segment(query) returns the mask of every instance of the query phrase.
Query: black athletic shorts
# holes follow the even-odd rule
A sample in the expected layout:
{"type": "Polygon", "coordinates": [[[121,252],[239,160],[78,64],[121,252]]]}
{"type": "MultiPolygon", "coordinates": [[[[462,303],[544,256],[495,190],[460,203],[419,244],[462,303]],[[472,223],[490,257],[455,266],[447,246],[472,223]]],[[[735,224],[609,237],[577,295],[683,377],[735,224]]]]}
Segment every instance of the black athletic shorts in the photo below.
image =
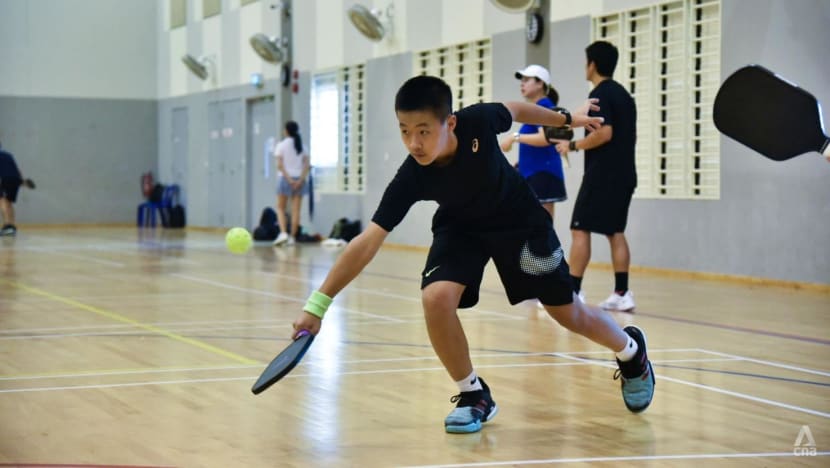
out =
{"type": "Polygon", "coordinates": [[[4,198],[8,200],[13,203],[16,202],[18,192],[20,187],[22,183],[21,179],[16,177],[8,177],[4,178],[0,178],[0,198],[4,198]]]}
{"type": "Polygon", "coordinates": [[[435,281],[452,281],[466,286],[459,305],[460,309],[472,307],[478,302],[480,286],[486,264],[492,257],[511,305],[524,300],[538,298],[543,304],[555,306],[573,302],[573,286],[563,251],[554,231],[550,227],[493,233],[446,230],[435,233],[422,276],[422,289],[435,281]]]}
{"type": "Polygon", "coordinates": [[[625,231],[628,213],[633,193],[635,187],[620,187],[608,184],[587,183],[583,181],[574,206],[571,223],[571,229],[611,235],[625,231]]]}
{"type": "Polygon", "coordinates": [[[541,171],[529,176],[526,180],[531,187],[537,198],[541,203],[556,202],[561,202],[567,200],[567,195],[564,180],[548,172],[541,171]]]}

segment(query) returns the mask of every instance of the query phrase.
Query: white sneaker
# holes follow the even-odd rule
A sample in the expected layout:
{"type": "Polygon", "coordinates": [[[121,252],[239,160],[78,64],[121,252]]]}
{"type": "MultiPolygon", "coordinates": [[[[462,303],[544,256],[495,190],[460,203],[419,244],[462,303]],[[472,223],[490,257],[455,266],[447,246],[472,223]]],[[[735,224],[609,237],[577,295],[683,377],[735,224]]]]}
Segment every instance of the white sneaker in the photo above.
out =
{"type": "Polygon", "coordinates": [[[629,311],[635,308],[635,304],[633,298],[633,294],[630,290],[621,296],[615,292],[614,292],[604,301],[599,304],[601,308],[606,310],[629,311]]]}
{"type": "Polygon", "coordinates": [[[293,236],[288,236],[288,239],[286,245],[290,246],[295,244],[296,242],[295,237],[293,236]]]}
{"type": "Polygon", "coordinates": [[[272,242],[274,246],[279,246],[285,243],[289,240],[289,238],[288,234],[284,232],[280,232],[276,239],[272,242]]]}

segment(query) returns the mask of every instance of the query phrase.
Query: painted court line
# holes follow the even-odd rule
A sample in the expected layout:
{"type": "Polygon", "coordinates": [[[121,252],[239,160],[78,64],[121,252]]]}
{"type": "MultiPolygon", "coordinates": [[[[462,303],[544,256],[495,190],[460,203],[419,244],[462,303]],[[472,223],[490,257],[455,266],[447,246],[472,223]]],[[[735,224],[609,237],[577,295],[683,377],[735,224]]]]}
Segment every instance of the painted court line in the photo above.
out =
{"type": "Polygon", "coordinates": [[[126,266],[124,263],[94,258],[87,255],[76,255],[59,252],[49,249],[34,247],[24,247],[23,250],[29,250],[41,253],[47,253],[53,256],[59,256],[83,260],[83,261],[88,262],[97,263],[118,268],[123,268],[126,266]]]}
{"type": "Polygon", "coordinates": [[[782,333],[774,331],[737,326],[699,320],[676,317],[665,316],[646,312],[636,312],[639,316],[680,323],[684,323],[704,327],[708,327],[723,330],[727,330],[751,334],[799,341],[819,344],[824,345],[830,345],[830,340],[793,334],[782,333]]]}
{"type": "Polygon", "coordinates": [[[170,467],[151,465],[115,465],[107,464],[109,465],[91,464],[50,464],[28,463],[0,463],[0,467],[32,468],[174,468],[170,467]]]}
{"type": "MultiPolygon", "coordinates": [[[[679,454],[607,457],[554,458],[546,459],[512,460],[507,461],[472,463],[431,465],[411,465],[403,468],[448,468],[471,467],[546,464],[589,463],[612,462],[643,461],[676,460],[736,459],[747,458],[764,458],[797,457],[793,452],[761,452],[757,453],[725,453],[679,454]]],[[[816,452],[816,456],[829,456],[830,452],[816,452]]],[[[812,457],[798,457],[805,460],[812,457]]]]}
{"type": "MultiPolygon", "coordinates": [[[[194,372],[258,368],[262,365],[213,366],[124,369],[96,370],[72,372],[66,371],[62,372],[37,374],[0,376],[0,381],[15,381],[91,377],[96,377],[120,375],[148,374],[182,372],[194,372]]],[[[346,364],[371,364],[395,362],[438,361],[437,355],[425,356],[390,358],[343,360],[339,363],[346,364]]],[[[472,354],[471,359],[500,358],[531,357],[551,356],[549,352],[523,353],[472,354]]],[[[710,358],[706,359],[680,359],[652,360],[653,363],[663,364],[667,363],[712,362],[735,361],[735,359],[727,358],[710,358]]],[[[311,367],[324,367],[327,365],[316,361],[310,361],[306,364],[311,367]]],[[[676,350],[652,350],[651,353],[666,352],[671,352],[676,350]]],[[[589,363],[575,363],[569,362],[568,365],[589,365],[589,363]]],[[[565,363],[540,363],[546,365],[562,365],[565,363]]],[[[515,364],[519,366],[524,364],[515,364]]]]}
{"type": "MultiPolygon", "coordinates": [[[[69,386],[57,386],[2,389],[0,393],[17,393],[78,390],[135,387],[165,385],[172,385],[242,381],[254,381],[258,376],[251,375],[244,377],[210,378],[136,382],[105,384],[100,384],[69,386]]],[[[445,372],[444,367],[422,367],[420,368],[404,368],[338,372],[331,375],[361,375],[394,374],[416,372],[445,372]]],[[[530,367],[537,367],[576,366],[585,364],[574,362],[567,362],[563,363],[544,363],[528,365],[481,365],[476,368],[530,367]]],[[[283,379],[307,377],[312,377],[313,374],[295,372],[284,377],[283,379]]]]}
{"type": "Polygon", "coordinates": [[[724,357],[728,357],[739,360],[749,362],[785,369],[807,373],[828,377],[830,377],[830,372],[821,371],[817,370],[800,367],[769,361],[746,357],[714,351],[702,349],[699,349],[700,352],[724,357]]]}
{"type": "Polygon", "coordinates": [[[259,362],[198,340],[180,335],[159,327],[149,325],[113,312],[84,304],[77,301],[60,296],[16,282],[4,281],[5,283],[17,288],[39,296],[51,298],[55,301],[80,309],[85,310],[110,319],[120,322],[130,324],[153,333],[165,336],[179,342],[191,345],[196,347],[244,364],[256,364],[259,362]]]}
{"type": "MultiPolygon", "coordinates": [[[[64,333],[21,334],[9,336],[0,336],[0,341],[9,340],[44,339],[51,339],[77,337],[137,336],[141,335],[135,331],[128,329],[104,330],[95,330],[64,333]]],[[[169,328],[169,331],[181,334],[193,334],[199,332],[209,332],[239,330],[253,330],[262,331],[271,329],[286,330],[290,323],[287,318],[270,323],[224,326],[218,324],[202,327],[177,327],[169,328]]],[[[361,325],[391,325],[423,323],[423,319],[420,315],[418,318],[408,319],[397,318],[393,321],[372,319],[350,319],[345,324],[351,327],[361,325]]],[[[479,323],[510,321],[514,320],[500,317],[480,317],[473,320],[479,323]]],[[[338,307],[333,307],[329,310],[337,311],[338,307]]],[[[223,335],[216,338],[225,338],[223,335]]]]}
{"type": "MultiPolygon", "coordinates": [[[[82,332],[66,333],[38,334],[11,336],[0,336],[0,341],[7,340],[48,339],[56,339],[76,337],[87,337],[144,336],[134,330],[126,329],[128,330],[107,331],[103,330],[82,332]]],[[[258,325],[251,325],[225,326],[217,325],[209,327],[181,328],[170,329],[169,331],[179,334],[200,332],[240,330],[261,330],[270,328],[283,329],[287,326],[284,322],[280,324],[258,325]]]]}
{"type": "MultiPolygon", "coordinates": [[[[714,392],[772,406],[822,417],[826,418],[830,418],[830,413],[823,412],[807,408],[767,399],[746,394],[732,391],[712,386],[700,384],[659,374],[655,374],[656,379],[668,381],[714,392]]],[[[593,361],[574,356],[570,356],[563,354],[555,353],[565,358],[586,362],[591,362],[596,365],[616,369],[617,367],[615,364],[593,361]]]]}
{"type": "MultiPolygon", "coordinates": [[[[117,324],[96,324],[58,327],[23,328],[0,330],[0,335],[6,335],[32,333],[38,333],[54,331],[75,331],[93,329],[91,330],[99,329],[110,330],[108,329],[130,328],[134,326],[131,324],[115,323],[117,324]]],[[[219,320],[197,321],[154,322],[149,322],[146,324],[150,325],[168,328],[171,326],[184,325],[205,325],[212,324],[221,325],[233,323],[260,323],[275,322],[284,323],[283,319],[241,319],[237,320],[219,320]]],[[[74,300],[82,300],[83,298],[74,297],[74,300]]]]}
{"type": "MultiPolygon", "coordinates": [[[[361,293],[407,301],[410,302],[421,303],[421,298],[404,295],[395,293],[379,291],[371,288],[362,288],[351,284],[347,290],[361,293]]],[[[474,311],[483,314],[492,315],[505,318],[511,320],[519,320],[524,318],[518,316],[496,311],[483,309],[476,307],[466,309],[466,311],[474,311]]],[[[302,279],[292,276],[273,273],[268,273],[268,275],[283,279],[307,284],[308,280],[302,279]]],[[[419,278],[414,278],[413,281],[419,281],[419,278]]]]}
{"type": "MultiPolygon", "coordinates": [[[[265,291],[235,286],[220,282],[183,274],[172,274],[171,276],[195,282],[197,282],[227,289],[281,299],[296,303],[305,304],[306,299],[265,291]]],[[[397,318],[389,317],[345,308],[334,305],[333,308],[338,309],[342,311],[370,317],[382,320],[394,322],[401,322],[397,318]]]]}
{"type": "Polygon", "coordinates": [[[186,367],[158,368],[136,369],[121,369],[71,372],[48,374],[12,375],[0,377],[0,381],[11,381],[32,380],[95,377],[122,375],[153,374],[162,373],[187,372],[202,372],[204,371],[213,372],[221,370],[230,370],[255,368],[259,369],[263,366],[259,364],[252,365],[218,366],[186,367]]]}
{"type": "MultiPolygon", "coordinates": [[[[167,385],[176,385],[200,383],[243,381],[254,381],[257,375],[246,376],[169,380],[100,384],[17,388],[0,390],[0,393],[16,393],[56,391],[114,388],[167,385]]],[[[565,367],[588,365],[596,365],[597,362],[585,359],[573,359],[567,362],[529,363],[481,364],[475,367],[480,369],[499,368],[565,367]]],[[[341,376],[350,375],[367,375],[390,374],[421,372],[431,372],[446,371],[442,366],[429,367],[403,368],[345,371],[332,374],[341,376]]],[[[305,372],[296,372],[285,376],[289,378],[313,377],[317,374],[305,372]]],[[[320,367],[311,363],[309,367],[320,367]]]]}

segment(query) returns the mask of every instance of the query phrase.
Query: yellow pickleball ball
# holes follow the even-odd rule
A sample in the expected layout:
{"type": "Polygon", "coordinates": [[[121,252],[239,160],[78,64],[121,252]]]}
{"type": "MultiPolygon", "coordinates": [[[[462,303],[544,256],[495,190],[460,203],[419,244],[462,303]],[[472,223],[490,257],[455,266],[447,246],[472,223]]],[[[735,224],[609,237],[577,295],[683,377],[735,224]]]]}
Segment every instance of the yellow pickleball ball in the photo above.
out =
{"type": "Polygon", "coordinates": [[[235,227],[227,231],[225,238],[226,245],[229,251],[236,254],[244,254],[251,248],[253,241],[251,234],[244,228],[240,227],[235,227]]]}

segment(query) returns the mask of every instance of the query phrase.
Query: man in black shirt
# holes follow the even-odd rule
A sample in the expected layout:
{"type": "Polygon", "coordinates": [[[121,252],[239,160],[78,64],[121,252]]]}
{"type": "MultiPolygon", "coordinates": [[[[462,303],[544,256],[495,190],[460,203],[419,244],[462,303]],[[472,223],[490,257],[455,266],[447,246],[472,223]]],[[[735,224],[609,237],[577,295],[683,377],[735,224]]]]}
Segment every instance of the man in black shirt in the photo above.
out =
{"type": "Polygon", "coordinates": [[[476,432],[499,411],[488,387],[474,372],[465,335],[456,310],[476,305],[485,265],[492,257],[511,304],[538,297],[555,321],[616,352],[622,377],[622,391],[626,406],[635,413],[644,410],[652,400],[654,380],[643,334],[636,326],[622,329],[607,313],[574,300],[573,288],[564,256],[550,217],[519,173],[512,168],[500,149],[497,135],[510,129],[513,120],[537,125],[598,127],[601,119],[578,112],[572,116],[529,103],[518,102],[477,104],[453,113],[450,87],[437,77],[419,76],[405,82],[396,95],[395,108],[402,140],[409,153],[386,190],[368,228],[349,243],[318,290],[313,291],[302,312],[294,322],[294,337],[303,329],[315,334],[320,331],[321,320],[334,296],[356,277],[374,256],[389,232],[399,224],[413,204],[420,200],[435,200],[439,206],[432,220],[433,241],[422,275],[422,300],[428,332],[433,348],[460,391],[451,401],[458,404],[445,420],[445,431],[456,433],[476,432]]]}
{"type": "Polygon", "coordinates": [[[16,233],[14,203],[16,202],[18,191],[23,182],[22,175],[19,170],[12,155],[8,152],[2,149],[0,144],[0,212],[2,215],[4,223],[0,229],[0,236],[14,236],[16,233]]]}
{"type": "Polygon", "coordinates": [[[576,292],[584,300],[580,291],[583,276],[590,260],[591,250],[591,232],[604,234],[609,241],[615,277],[615,289],[607,299],[599,304],[601,308],[612,310],[629,311],[635,308],[632,292],[628,289],[628,276],[630,261],[630,251],[624,232],[631,200],[637,181],[635,162],[636,124],[636,106],[634,100],[625,88],[611,78],[618,60],[618,51],[612,44],[599,40],[586,48],[586,77],[595,86],[588,97],[600,99],[601,109],[590,114],[605,117],[601,128],[595,131],[587,131],[584,139],[557,143],[557,150],[562,154],[576,150],[585,150],[584,176],[573,211],[571,223],[572,243],[569,261],[576,292]]]}

